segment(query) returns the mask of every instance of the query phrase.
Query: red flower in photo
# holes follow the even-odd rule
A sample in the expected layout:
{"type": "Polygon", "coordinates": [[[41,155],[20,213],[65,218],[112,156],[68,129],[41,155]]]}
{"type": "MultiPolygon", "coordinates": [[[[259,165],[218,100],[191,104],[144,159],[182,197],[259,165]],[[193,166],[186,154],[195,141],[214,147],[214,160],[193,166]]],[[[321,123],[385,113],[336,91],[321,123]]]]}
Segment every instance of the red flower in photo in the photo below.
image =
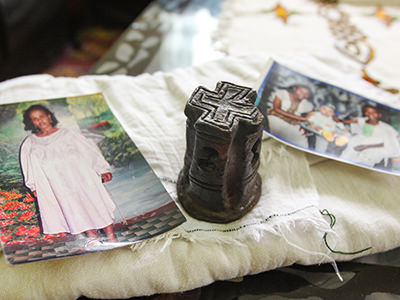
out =
{"type": "Polygon", "coordinates": [[[20,208],[22,204],[20,202],[16,201],[10,201],[8,202],[4,205],[3,205],[2,209],[5,210],[15,210],[20,208]]]}
{"type": "Polygon", "coordinates": [[[40,228],[36,226],[32,226],[32,228],[27,231],[28,236],[35,237],[40,235],[40,228]]]}
{"type": "Polygon", "coordinates": [[[0,214],[0,219],[4,219],[2,220],[7,219],[5,220],[13,218],[17,215],[19,214],[15,212],[14,212],[10,214],[0,214]]]}
{"type": "Polygon", "coordinates": [[[12,235],[3,235],[2,237],[1,235],[1,240],[3,243],[7,243],[8,242],[12,239],[12,235]]]}
{"type": "Polygon", "coordinates": [[[14,212],[8,215],[7,216],[8,220],[10,218],[13,218],[19,214],[16,212],[14,212]]]}
{"type": "Polygon", "coordinates": [[[14,197],[14,199],[17,199],[22,197],[24,195],[17,193],[14,189],[11,194],[12,197],[14,197]]]}
{"type": "Polygon", "coordinates": [[[29,203],[34,201],[35,199],[32,197],[30,193],[27,193],[26,196],[23,201],[26,203],[29,203]]]}
{"type": "Polygon", "coordinates": [[[13,206],[12,202],[7,202],[1,207],[3,211],[10,210],[13,206]]]}
{"type": "Polygon", "coordinates": [[[25,213],[24,211],[20,217],[18,217],[19,222],[20,221],[23,221],[31,219],[32,217],[35,213],[32,211],[25,211],[25,213]]]}
{"type": "Polygon", "coordinates": [[[22,197],[24,195],[17,193],[14,189],[12,192],[2,191],[4,190],[0,191],[0,194],[6,197],[4,198],[7,200],[17,199],[22,197]]]}
{"type": "Polygon", "coordinates": [[[17,228],[17,230],[16,235],[19,236],[26,235],[28,231],[28,230],[25,226],[21,226],[17,228]]]}
{"type": "Polygon", "coordinates": [[[31,218],[31,216],[20,216],[19,218],[18,216],[18,221],[24,221],[32,219],[31,218]]]}
{"type": "Polygon", "coordinates": [[[21,214],[24,216],[31,216],[35,214],[33,211],[26,211],[21,214]]]}
{"type": "Polygon", "coordinates": [[[8,220],[6,221],[0,221],[0,226],[4,226],[13,224],[15,222],[12,220],[8,220]]]}
{"type": "Polygon", "coordinates": [[[32,204],[26,205],[28,204],[20,204],[19,208],[23,210],[27,210],[31,208],[32,204]]]}

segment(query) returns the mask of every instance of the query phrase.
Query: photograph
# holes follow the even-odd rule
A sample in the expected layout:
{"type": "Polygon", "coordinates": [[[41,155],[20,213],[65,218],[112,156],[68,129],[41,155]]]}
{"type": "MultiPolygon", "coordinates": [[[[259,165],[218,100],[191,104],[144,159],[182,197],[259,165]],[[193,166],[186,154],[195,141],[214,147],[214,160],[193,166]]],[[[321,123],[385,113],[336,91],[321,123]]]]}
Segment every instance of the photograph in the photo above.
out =
{"type": "Polygon", "coordinates": [[[305,76],[274,61],[271,61],[267,72],[258,91],[258,96],[255,104],[268,120],[269,127],[266,131],[274,138],[298,149],[329,158],[370,169],[400,176],[400,111],[322,81],[305,76]]]}
{"type": "Polygon", "coordinates": [[[185,222],[185,218],[140,152],[111,111],[101,93],[74,97],[5,104],[0,106],[0,218],[1,242],[6,259],[11,264],[17,264],[94,252],[130,245],[164,233],[185,222]]]}

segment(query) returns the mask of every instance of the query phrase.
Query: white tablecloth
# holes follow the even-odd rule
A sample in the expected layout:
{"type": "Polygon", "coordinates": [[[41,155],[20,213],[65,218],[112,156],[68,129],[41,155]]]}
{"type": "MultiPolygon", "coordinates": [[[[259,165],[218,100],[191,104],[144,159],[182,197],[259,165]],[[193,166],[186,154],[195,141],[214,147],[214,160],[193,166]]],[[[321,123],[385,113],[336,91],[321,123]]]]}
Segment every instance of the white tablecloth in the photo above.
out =
{"type": "MultiPolygon", "coordinates": [[[[0,299],[74,299],[81,295],[97,298],[119,298],[187,290],[208,284],[216,280],[223,280],[260,272],[295,263],[312,264],[345,260],[398,247],[400,243],[400,212],[399,197],[400,177],[383,174],[312,156],[290,148],[270,139],[262,144],[260,173],[263,179],[262,196],[257,206],[241,220],[225,225],[218,225],[197,221],[189,217],[186,223],[160,238],[137,245],[132,249],[128,247],[75,257],[13,266],[8,265],[2,256],[0,263],[0,299]],[[355,255],[332,254],[323,241],[324,232],[328,232],[327,240],[332,248],[343,251],[355,251],[368,247],[373,247],[367,252],[355,255]],[[336,226],[330,231],[330,219],[320,213],[323,208],[336,216],[336,226]]],[[[222,80],[249,86],[255,86],[269,57],[265,53],[223,58],[197,67],[176,70],[170,73],[145,74],[137,77],[119,76],[87,76],[79,78],[55,78],[46,75],[28,76],[0,83],[0,103],[78,95],[103,92],[113,111],[159,177],[175,179],[183,165],[185,146],[185,118],[183,111],[187,99],[197,86],[202,85],[209,89],[214,89],[216,82],[222,80]]],[[[369,97],[400,107],[397,98],[361,82],[350,74],[343,74],[311,56],[299,56],[277,57],[281,63],[314,76],[368,93],[369,97]]],[[[176,196],[174,184],[164,181],[165,186],[172,196],[176,196]]]]}

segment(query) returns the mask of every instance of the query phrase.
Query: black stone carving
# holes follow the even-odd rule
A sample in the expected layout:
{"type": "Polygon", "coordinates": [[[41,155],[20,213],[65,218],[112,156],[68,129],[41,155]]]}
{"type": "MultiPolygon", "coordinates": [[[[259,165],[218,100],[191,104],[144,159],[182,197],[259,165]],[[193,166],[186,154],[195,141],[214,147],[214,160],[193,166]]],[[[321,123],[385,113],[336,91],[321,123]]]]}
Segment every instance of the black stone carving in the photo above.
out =
{"type": "Polygon", "coordinates": [[[262,131],[266,121],[261,113],[254,105],[257,95],[255,91],[250,88],[236,85],[228,82],[218,82],[215,91],[210,91],[200,86],[194,91],[185,108],[185,114],[187,118],[186,132],[187,146],[184,161],[184,166],[179,175],[177,186],[178,198],[185,210],[193,217],[201,220],[218,223],[227,223],[239,219],[253,208],[261,194],[261,178],[257,171],[260,163],[259,156],[261,145],[262,131]]]}

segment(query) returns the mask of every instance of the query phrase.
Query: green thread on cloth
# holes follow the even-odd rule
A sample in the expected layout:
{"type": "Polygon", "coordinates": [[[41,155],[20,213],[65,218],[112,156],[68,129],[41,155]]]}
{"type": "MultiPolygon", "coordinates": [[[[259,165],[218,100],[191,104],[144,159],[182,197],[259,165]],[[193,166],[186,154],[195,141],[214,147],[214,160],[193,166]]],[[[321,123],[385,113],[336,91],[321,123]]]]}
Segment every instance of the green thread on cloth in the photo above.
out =
{"type": "MultiPolygon", "coordinates": [[[[328,232],[326,232],[323,237],[324,242],[326,246],[332,253],[346,255],[352,255],[359,254],[361,253],[369,250],[373,248],[372,247],[368,247],[364,249],[358,251],[350,252],[346,252],[332,249],[329,245],[327,241],[327,238],[328,232]]],[[[320,211],[321,214],[330,218],[330,228],[333,228],[336,223],[336,217],[332,214],[326,209],[320,211]]]]}
{"type": "MultiPolygon", "coordinates": [[[[281,214],[273,214],[261,221],[252,223],[244,224],[234,228],[222,229],[209,228],[209,229],[200,228],[188,230],[184,230],[188,233],[199,232],[233,232],[238,231],[247,227],[252,226],[258,225],[266,223],[272,219],[276,217],[283,217],[292,215],[298,212],[316,206],[310,205],[294,211],[292,212],[281,214]]],[[[329,245],[327,239],[328,232],[324,232],[323,239],[326,246],[332,253],[346,255],[353,255],[358,254],[367,251],[373,248],[372,247],[368,247],[364,249],[358,251],[350,252],[341,251],[332,249],[329,245]]],[[[330,228],[333,228],[336,223],[336,217],[332,214],[326,209],[320,211],[321,214],[330,218],[330,228]]],[[[176,184],[177,181],[167,177],[161,177],[160,180],[176,184]]],[[[177,200],[175,198],[175,203],[177,200]]]]}
{"type": "Polygon", "coordinates": [[[224,232],[222,233],[229,232],[233,232],[238,231],[247,227],[252,226],[258,225],[266,223],[272,219],[276,217],[283,217],[292,215],[297,213],[300,211],[310,208],[315,208],[315,206],[314,205],[310,205],[305,207],[304,207],[288,213],[280,214],[273,214],[269,216],[263,220],[257,222],[245,224],[233,228],[223,229],[210,228],[208,229],[200,228],[188,230],[184,229],[187,233],[200,232],[224,232]]]}

